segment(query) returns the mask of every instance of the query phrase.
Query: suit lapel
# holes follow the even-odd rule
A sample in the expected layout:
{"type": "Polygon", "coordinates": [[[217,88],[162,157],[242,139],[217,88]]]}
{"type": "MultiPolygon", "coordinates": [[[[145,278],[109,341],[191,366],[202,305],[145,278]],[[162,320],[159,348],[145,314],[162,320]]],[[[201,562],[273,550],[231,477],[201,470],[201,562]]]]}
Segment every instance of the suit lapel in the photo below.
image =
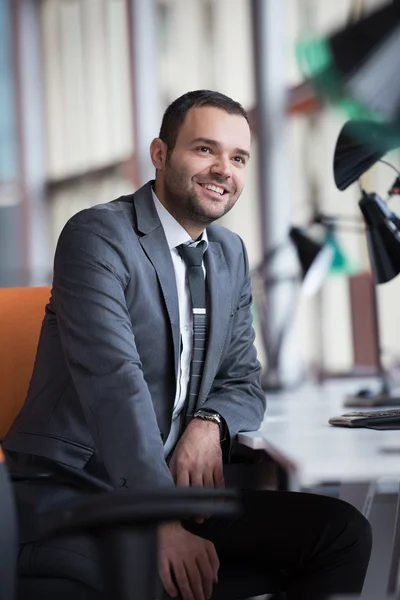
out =
{"type": "Polygon", "coordinates": [[[215,376],[221,354],[225,340],[232,308],[231,287],[228,268],[223,254],[221,245],[216,242],[209,242],[209,246],[205,256],[206,273],[210,304],[209,309],[210,313],[208,333],[207,350],[199,396],[198,405],[201,405],[206,399],[215,376]]]}
{"type": "Polygon", "coordinates": [[[157,275],[160,285],[166,306],[171,326],[173,340],[175,373],[177,372],[179,356],[180,329],[179,326],[179,306],[175,279],[175,275],[172,260],[161,224],[159,229],[148,234],[139,240],[149,259],[153,265],[157,275]]]}
{"type": "MultiPolygon", "coordinates": [[[[151,187],[153,182],[149,182],[134,194],[134,202],[136,210],[138,228],[144,235],[138,239],[156,271],[165,302],[171,326],[173,340],[175,372],[177,371],[180,354],[179,306],[173,264],[169,248],[151,196],[151,187]]],[[[202,404],[206,399],[214,379],[225,341],[232,308],[231,285],[227,264],[221,246],[218,242],[209,241],[209,246],[205,256],[206,273],[210,304],[209,311],[210,315],[208,333],[207,350],[199,396],[198,405],[202,404]]]]}
{"type": "Polygon", "coordinates": [[[177,372],[180,350],[179,306],[174,269],[170,252],[165,235],[152,199],[151,190],[151,181],[134,193],[134,202],[136,210],[138,228],[144,235],[138,239],[156,272],[162,292],[170,321],[173,341],[174,354],[175,376],[177,372]]]}

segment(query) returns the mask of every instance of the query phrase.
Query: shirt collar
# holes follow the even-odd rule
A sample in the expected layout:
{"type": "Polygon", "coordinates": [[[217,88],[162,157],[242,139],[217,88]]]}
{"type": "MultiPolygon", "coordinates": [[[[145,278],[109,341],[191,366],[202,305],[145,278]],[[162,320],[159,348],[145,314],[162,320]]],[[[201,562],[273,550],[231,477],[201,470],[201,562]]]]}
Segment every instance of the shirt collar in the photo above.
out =
{"type": "MultiPolygon", "coordinates": [[[[192,239],[188,233],[168,211],[163,205],[157,197],[153,189],[152,190],[152,194],[155,207],[165,234],[169,248],[172,249],[182,244],[194,243],[192,239]]],[[[200,239],[196,240],[196,242],[202,241],[202,240],[206,242],[205,251],[208,247],[208,239],[206,230],[204,230],[200,239]]]]}

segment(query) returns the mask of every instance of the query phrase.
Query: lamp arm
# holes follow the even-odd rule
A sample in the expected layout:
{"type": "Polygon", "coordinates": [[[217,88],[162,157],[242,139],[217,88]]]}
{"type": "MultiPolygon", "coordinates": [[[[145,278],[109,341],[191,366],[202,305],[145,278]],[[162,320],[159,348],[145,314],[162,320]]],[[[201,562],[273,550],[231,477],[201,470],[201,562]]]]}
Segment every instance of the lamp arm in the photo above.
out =
{"type": "Polygon", "coordinates": [[[313,218],[313,223],[322,225],[328,230],[338,230],[342,232],[359,233],[365,233],[364,219],[357,216],[345,215],[330,215],[319,213],[313,218]],[[359,224],[359,227],[354,226],[359,224]]]}
{"type": "Polygon", "coordinates": [[[345,226],[340,225],[337,229],[338,231],[343,232],[356,233],[361,234],[365,234],[365,228],[362,227],[356,228],[344,225],[345,226]]]}
{"type": "Polygon", "coordinates": [[[359,224],[363,222],[363,219],[358,216],[348,215],[330,215],[322,213],[317,213],[312,221],[315,223],[319,223],[326,226],[333,225],[333,226],[337,223],[357,223],[359,224]]]}

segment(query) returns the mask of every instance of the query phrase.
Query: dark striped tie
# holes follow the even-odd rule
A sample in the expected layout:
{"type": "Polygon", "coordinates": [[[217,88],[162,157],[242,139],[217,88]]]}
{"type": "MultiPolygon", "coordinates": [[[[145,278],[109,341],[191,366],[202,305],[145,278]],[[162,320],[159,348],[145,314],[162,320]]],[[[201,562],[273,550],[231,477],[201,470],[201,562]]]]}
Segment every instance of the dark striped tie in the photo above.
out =
{"type": "Polygon", "coordinates": [[[188,390],[184,411],[184,417],[181,424],[186,427],[192,418],[195,411],[202,377],[206,346],[207,328],[206,301],[206,294],[204,273],[202,263],[206,242],[201,240],[196,246],[192,245],[182,245],[177,248],[187,267],[187,276],[192,304],[193,320],[193,347],[188,390]]]}

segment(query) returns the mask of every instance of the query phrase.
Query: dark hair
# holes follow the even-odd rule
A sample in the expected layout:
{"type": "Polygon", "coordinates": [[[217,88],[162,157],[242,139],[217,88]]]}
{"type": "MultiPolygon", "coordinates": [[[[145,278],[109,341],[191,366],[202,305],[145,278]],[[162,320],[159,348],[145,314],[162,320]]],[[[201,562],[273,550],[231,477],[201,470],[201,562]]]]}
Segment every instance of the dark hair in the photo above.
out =
{"type": "Polygon", "coordinates": [[[165,142],[168,148],[168,155],[174,149],[180,128],[184,121],[188,112],[193,108],[197,108],[205,106],[210,106],[224,110],[230,114],[239,115],[245,118],[249,124],[248,115],[240,103],[221,93],[208,90],[195,90],[187,93],[174,100],[168,107],[164,113],[159,134],[159,138],[165,142]]]}

